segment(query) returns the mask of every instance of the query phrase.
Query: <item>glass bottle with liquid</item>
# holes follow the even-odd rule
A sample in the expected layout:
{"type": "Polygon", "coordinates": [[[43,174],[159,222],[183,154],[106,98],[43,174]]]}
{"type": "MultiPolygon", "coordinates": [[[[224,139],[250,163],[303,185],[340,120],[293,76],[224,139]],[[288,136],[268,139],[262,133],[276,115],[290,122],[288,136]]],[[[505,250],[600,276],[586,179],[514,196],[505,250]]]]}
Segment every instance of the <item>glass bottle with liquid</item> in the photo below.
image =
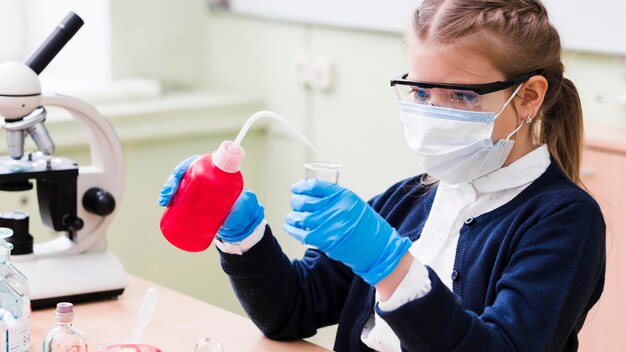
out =
{"type": "Polygon", "coordinates": [[[29,285],[28,279],[10,262],[10,255],[13,245],[5,240],[14,233],[10,228],[0,227],[0,309],[2,310],[0,318],[2,329],[2,343],[0,351],[14,351],[27,352],[30,348],[30,315],[31,311],[29,285]]]}
{"type": "Polygon", "coordinates": [[[57,304],[55,314],[56,316],[57,326],[48,333],[45,338],[43,343],[42,352],[88,352],[87,345],[84,335],[72,325],[73,317],[73,304],[68,302],[62,302],[57,304]]]}

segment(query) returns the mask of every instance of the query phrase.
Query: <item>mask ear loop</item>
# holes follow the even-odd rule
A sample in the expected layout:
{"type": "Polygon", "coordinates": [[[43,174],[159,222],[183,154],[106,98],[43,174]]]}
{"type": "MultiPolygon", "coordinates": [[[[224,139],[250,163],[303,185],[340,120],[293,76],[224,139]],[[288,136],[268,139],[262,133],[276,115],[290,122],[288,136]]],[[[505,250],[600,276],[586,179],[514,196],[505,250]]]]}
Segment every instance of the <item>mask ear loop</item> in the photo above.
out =
{"type": "Polygon", "coordinates": [[[504,110],[517,94],[521,88],[523,84],[523,83],[519,85],[518,86],[513,93],[508,99],[503,106],[499,112],[494,116],[494,120],[498,118],[502,113],[504,110]]]}
{"type": "Polygon", "coordinates": [[[516,133],[526,124],[527,125],[531,125],[532,123],[533,118],[529,114],[524,120],[524,121],[517,126],[516,129],[511,132],[506,138],[508,140],[516,133]]]}

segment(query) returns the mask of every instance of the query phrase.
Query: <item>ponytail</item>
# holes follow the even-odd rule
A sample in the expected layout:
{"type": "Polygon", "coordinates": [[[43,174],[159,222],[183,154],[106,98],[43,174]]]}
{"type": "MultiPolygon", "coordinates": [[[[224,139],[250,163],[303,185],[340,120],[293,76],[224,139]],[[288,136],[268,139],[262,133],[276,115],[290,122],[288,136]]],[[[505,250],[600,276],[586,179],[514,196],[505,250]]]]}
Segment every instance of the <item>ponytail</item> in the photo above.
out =
{"type": "Polygon", "coordinates": [[[582,185],[580,177],[580,169],[583,147],[583,119],[581,102],[576,88],[572,82],[567,78],[563,78],[561,84],[560,88],[556,94],[554,104],[545,111],[541,119],[539,135],[540,142],[547,145],[551,155],[557,164],[574,183],[582,185]]]}

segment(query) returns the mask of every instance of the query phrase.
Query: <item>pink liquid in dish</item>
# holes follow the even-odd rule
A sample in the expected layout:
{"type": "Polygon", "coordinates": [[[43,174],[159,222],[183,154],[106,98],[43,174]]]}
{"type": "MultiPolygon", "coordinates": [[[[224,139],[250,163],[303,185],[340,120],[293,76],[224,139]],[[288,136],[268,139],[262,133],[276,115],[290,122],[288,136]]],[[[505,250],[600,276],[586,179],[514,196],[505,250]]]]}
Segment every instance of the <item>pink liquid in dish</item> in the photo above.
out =
{"type": "Polygon", "coordinates": [[[143,344],[122,343],[118,343],[101,348],[99,352],[161,352],[161,350],[154,346],[143,344]]]}

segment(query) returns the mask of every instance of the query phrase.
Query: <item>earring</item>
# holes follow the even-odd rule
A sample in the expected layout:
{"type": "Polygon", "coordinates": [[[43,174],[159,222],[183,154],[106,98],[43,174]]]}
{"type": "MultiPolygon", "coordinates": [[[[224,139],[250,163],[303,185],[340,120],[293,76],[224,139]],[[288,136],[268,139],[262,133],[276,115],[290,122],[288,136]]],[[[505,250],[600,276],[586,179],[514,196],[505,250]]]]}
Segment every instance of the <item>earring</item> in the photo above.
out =
{"type": "Polygon", "coordinates": [[[531,124],[533,119],[529,113],[525,119],[526,124],[530,125],[531,124]]]}

